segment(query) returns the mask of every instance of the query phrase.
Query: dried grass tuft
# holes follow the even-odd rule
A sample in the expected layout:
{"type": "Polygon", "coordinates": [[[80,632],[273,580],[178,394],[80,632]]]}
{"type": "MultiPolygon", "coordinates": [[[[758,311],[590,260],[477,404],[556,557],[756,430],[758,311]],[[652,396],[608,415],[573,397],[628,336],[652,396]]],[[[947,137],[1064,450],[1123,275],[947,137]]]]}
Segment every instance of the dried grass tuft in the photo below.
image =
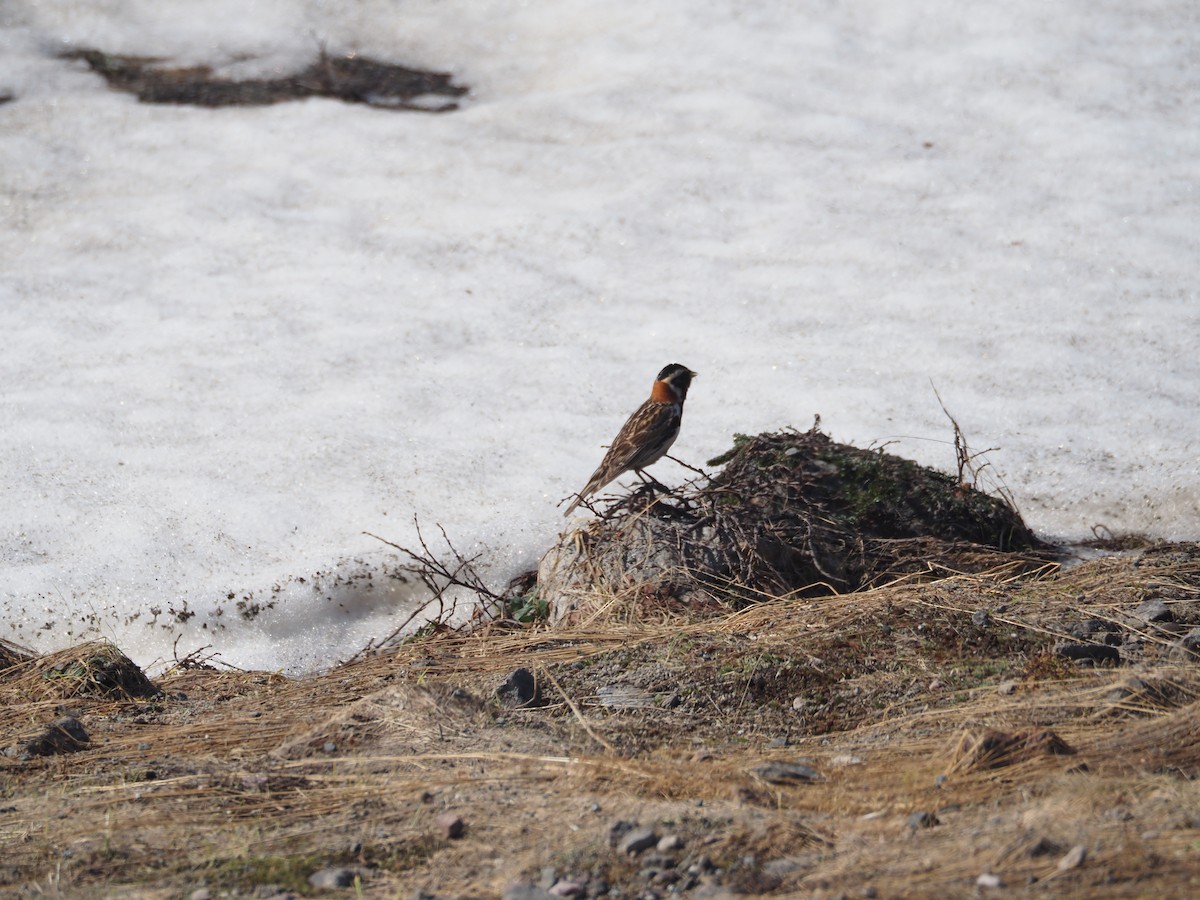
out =
{"type": "Polygon", "coordinates": [[[965,733],[959,737],[951,754],[950,772],[973,772],[1009,766],[1043,756],[1073,755],[1076,751],[1052,730],[1040,729],[1010,733],[991,729],[965,733]]]}

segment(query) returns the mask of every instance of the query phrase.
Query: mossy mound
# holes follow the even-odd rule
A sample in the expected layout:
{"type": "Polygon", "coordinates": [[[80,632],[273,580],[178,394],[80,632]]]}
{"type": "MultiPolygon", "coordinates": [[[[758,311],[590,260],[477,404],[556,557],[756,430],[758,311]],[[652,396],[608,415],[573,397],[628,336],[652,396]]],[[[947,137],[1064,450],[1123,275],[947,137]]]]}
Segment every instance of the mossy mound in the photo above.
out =
{"type": "Polygon", "coordinates": [[[958,482],[953,476],[879,450],[866,450],[835,442],[821,432],[813,430],[805,433],[785,432],[753,436],[736,435],[734,448],[708,464],[726,466],[710,484],[701,489],[701,495],[712,495],[716,505],[752,506],[762,511],[761,517],[777,524],[808,525],[814,517],[827,521],[838,530],[866,538],[885,539],[935,538],[946,541],[964,541],[1007,552],[1032,549],[1040,545],[1011,504],[958,482]]]}
{"type": "Polygon", "coordinates": [[[733,449],[708,463],[725,467],[714,476],[663,496],[645,488],[623,498],[582,529],[570,533],[541,561],[537,594],[551,604],[555,622],[575,610],[580,597],[597,591],[617,595],[632,588],[642,594],[689,603],[743,604],[763,595],[844,593],[873,587],[901,578],[952,571],[977,572],[1015,563],[1031,567],[1044,564],[1045,550],[1009,503],[962,484],[954,477],[879,450],[868,450],[840,444],[815,429],[736,437],[733,449]]]}
{"type": "Polygon", "coordinates": [[[92,698],[101,699],[147,698],[161,695],[161,690],[149,680],[142,670],[115,646],[105,641],[96,641],[38,658],[32,665],[34,672],[23,676],[58,698],[92,698]]]}

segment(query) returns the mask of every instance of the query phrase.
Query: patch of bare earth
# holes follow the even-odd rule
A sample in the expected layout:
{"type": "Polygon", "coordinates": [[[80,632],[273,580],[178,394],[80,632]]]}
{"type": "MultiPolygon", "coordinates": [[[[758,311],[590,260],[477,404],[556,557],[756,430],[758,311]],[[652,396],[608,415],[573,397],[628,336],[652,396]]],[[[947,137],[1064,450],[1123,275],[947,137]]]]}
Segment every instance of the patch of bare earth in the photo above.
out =
{"type": "Polygon", "coordinates": [[[852,595],[772,600],[699,621],[671,606],[658,617],[618,611],[583,628],[502,630],[428,637],[310,679],[189,668],[155,679],[156,696],[125,676],[104,682],[88,662],[114,659],[93,646],[36,660],[6,649],[0,681],[0,896],[191,896],[335,895],[469,897],[524,896],[959,896],[1186,897],[1200,893],[1200,666],[1186,638],[1200,623],[1200,547],[1172,545],[1017,577],[999,572],[891,585],[852,595]],[[87,733],[51,753],[34,753],[39,735],[64,717],[74,718],[87,733]],[[532,673],[541,699],[526,707],[495,689],[520,667],[532,673]],[[1075,658],[1063,646],[1114,647],[1119,660],[1075,658]],[[316,887],[308,879],[322,869],[340,873],[347,887],[316,887]]]}

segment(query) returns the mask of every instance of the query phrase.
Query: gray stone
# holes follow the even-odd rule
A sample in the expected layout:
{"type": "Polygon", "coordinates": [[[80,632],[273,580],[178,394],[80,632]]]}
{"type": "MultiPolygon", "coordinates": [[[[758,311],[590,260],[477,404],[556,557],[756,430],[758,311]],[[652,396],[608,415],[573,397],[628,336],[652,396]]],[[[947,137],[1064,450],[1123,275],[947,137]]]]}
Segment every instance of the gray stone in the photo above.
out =
{"type": "Polygon", "coordinates": [[[1165,622],[1172,621],[1174,617],[1171,611],[1165,602],[1158,598],[1152,598],[1140,604],[1134,612],[1135,616],[1146,622],[1165,622]]]}
{"type": "Polygon", "coordinates": [[[311,885],[319,889],[332,889],[353,887],[356,879],[361,877],[361,871],[354,867],[330,867],[318,871],[309,876],[308,880],[311,885]]]}
{"type": "Polygon", "coordinates": [[[821,773],[812,767],[796,762],[770,762],[752,770],[755,775],[764,780],[774,784],[797,784],[810,783],[823,780],[821,773]]]}
{"type": "Polygon", "coordinates": [[[529,882],[517,882],[506,886],[501,895],[501,900],[555,900],[554,895],[529,882]]]}
{"type": "Polygon", "coordinates": [[[1079,867],[1086,860],[1087,854],[1087,846],[1080,844],[1075,846],[1057,862],[1057,869],[1060,871],[1067,871],[1079,867]]]}
{"type": "Polygon", "coordinates": [[[974,626],[980,628],[988,628],[992,623],[992,619],[987,609],[979,609],[974,612],[971,617],[971,621],[974,626]]]}
{"type": "Polygon", "coordinates": [[[1100,619],[1092,618],[1071,626],[1068,633],[1073,637],[1081,639],[1091,638],[1093,635],[1106,633],[1115,631],[1118,628],[1114,624],[1100,619]]]}
{"type": "Polygon", "coordinates": [[[625,835],[637,828],[638,824],[635,820],[625,820],[619,819],[613,821],[610,825],[608,831],[608,839],[610,846],[616,847],[625,835]]]}
{"type": "Polygon", "coordinates": [[[1106,662],[1119,666],[1121,659],[1120,653],[1115,648],[1100,644],[1065,643],[1059,646],[1056,651],[1059,656],[1079,662],[1085,662],[1094,665],[1099,665],[1106,662]]]}
{"type": "Polygon", "coordinates": [[[435,823],[441,835],[447,839],[457,839],[462,837],[465,831],[465,822],[461,816],[452,812],[445,812],[436,817],[435,823]]]}
{"type": "Polygon", "coordinates": [[[1194,628],[1185,635],[1177,642],[1173,644],[1169,656],[1172,661],[1181,662],[1193,662],[1200,658],[1200,628],[1194,628]]]}
{"type": "Polygon", "coordinates": [[[657,845],[660,836],[651,828],[635,828],[626,834],[621,840],[619,846],[620,851],[628,855],[635,855],[657,845]]]}
{"type": "Polygon", "coordinates": [[[662,837],[658,843],[656,848],[658,853],[668,853],[682,849],[684,846],[684,842],[682,838],[676,834],[672,834],[662,837]]]}
{"type": "Polygon", "coordinates": [[[934,813],[926,811],[917,811],[912,813],[908,816],[907,823],[908,828],[915,830],[935,827],[941,823],[934,813]]]}

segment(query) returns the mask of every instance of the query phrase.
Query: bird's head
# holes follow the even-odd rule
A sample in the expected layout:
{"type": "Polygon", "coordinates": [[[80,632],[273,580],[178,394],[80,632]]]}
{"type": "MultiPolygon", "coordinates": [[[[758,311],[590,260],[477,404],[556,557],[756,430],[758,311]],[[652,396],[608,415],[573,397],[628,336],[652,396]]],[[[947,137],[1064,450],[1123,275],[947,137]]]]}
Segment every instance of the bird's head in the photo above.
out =
{"type": "Polygon", "coordinates": [[[657,375],[654,388],[654,394],[660,393],[662,388],[668,389],[677,399],[681,404],[686,397],[691,381],[697,374],[681,364],[673,363],[663,368],[657,375]]]}

